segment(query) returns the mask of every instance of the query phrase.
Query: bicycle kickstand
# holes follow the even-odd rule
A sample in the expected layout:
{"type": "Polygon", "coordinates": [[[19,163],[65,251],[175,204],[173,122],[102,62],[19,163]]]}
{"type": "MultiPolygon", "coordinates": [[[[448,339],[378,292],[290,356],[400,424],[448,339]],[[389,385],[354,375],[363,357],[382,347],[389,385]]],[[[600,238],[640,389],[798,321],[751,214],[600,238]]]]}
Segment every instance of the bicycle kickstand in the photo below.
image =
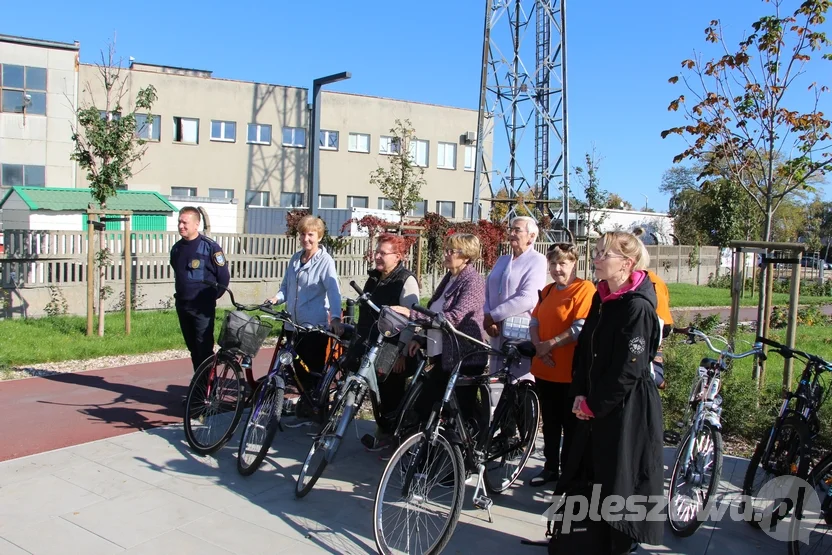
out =
{"type": "Polygon", "coordinates": [[[485,496],[484,479],[484,474],[485,466],[481,462],[478,466],[478,479],[473,498],[473,503],[476,508],[487,511],[489,520],[489,523],[493,523],[491,508],[493,504],[493,500],[486,495],[485,496]],[[482,490],[483,494],[479,494],[482,490]]]}

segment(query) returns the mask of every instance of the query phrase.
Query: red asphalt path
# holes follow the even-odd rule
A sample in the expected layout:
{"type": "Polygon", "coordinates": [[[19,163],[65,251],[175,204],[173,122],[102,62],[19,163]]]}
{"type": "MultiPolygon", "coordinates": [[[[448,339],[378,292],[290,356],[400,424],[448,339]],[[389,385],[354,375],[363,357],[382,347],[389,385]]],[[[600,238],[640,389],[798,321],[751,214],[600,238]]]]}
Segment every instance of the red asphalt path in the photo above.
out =
{"type": "MultiPolygon", "coordinates": [[[[0,382],[0,404],[3,424],[0,436],[0,461],[6,460],[170,424],[182,422],[182,402],[192,375],[190,359],[179,359],[97,370],[0,382]]],[[[262,349],[254,361],[254,376],[264,375],[274,349],[262,349]]]]}

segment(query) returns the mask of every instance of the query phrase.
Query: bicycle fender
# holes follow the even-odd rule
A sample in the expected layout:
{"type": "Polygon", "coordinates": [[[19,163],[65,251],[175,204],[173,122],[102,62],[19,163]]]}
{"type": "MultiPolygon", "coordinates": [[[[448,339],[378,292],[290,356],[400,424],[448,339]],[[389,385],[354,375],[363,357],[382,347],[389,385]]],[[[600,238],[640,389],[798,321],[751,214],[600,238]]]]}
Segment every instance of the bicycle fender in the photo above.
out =
{"type": "Polygon", "coordinates": [[[722,426],[720,416],[715,413],[711,411],[707,411],[704,416],[705,421],[713,428],[719,431],[722,431],[722,426]]]}

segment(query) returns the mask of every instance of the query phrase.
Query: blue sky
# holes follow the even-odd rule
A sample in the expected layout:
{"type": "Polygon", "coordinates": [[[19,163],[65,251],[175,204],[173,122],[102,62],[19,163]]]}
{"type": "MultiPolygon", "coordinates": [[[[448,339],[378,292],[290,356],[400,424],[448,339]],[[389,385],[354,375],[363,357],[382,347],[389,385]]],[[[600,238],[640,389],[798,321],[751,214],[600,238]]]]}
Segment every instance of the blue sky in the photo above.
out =
{"type": "MultiPolygon", "coordinates": [[[[352,79],[329,86],[334,90],[477,109],[484,9],[483,0],[423,0],[416,2],[310,0],[287,2],[150,1],[135,3],[88,1],[80,3],[42,0],[34,6],[23,2],[5,2],[0,33],[69,42],[80,40],[83,62],[94,62],[115,32],[118,52],[125,60],[132,55],[137,61],[212,70],[217,77],[309,87],[314,78],[346,70],[352,72],[352,79]]],[[[658,190],[663,172],[672,166],[672,157],[685,147],[681,139],[661,139],[660,131],[683,122],[681,115],[666,111],[668,103],[683,91],[666,80],[679,71],[681,60],[692,56],[694,49],[708,52],[703,31],[711,19],[721,19],[734,44],[758,17],[770,11],[769,5],[759,0],[705,0],[674,2],[644,0],[637,2],[569,0],[567,5],[570,166],[580,165],[586,152],[594,147],[601,158],[600,175],[602,188],[617,193],[637,207],[645,204],[659,211],[666,210],[668,198],[658,190]]],[[[533,175],[533,166],[524,171],[533,175]]]]}

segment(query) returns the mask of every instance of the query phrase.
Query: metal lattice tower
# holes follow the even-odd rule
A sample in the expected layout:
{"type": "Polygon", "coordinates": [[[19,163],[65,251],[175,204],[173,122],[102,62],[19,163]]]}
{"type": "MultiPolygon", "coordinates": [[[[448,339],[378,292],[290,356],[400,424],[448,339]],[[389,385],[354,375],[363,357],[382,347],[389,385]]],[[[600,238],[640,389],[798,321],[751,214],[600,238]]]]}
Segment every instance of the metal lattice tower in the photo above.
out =
{"type": "Polygon", "coordinates": [[[534,216],[538,219],[548,216],[568,227],[568,159],[567,138],[565,0],[486,0],[477,149],[472,218],[477,219],[480,200],[493,200],[500,190],[507,191],[509,198],[508,218],[515,213],[515,199],[520,195],[528,196],[531,191],[536,201],[534,216]],[[486,148],[490,138],[492,143],[493,160],[488,159],[486,148]]]}

